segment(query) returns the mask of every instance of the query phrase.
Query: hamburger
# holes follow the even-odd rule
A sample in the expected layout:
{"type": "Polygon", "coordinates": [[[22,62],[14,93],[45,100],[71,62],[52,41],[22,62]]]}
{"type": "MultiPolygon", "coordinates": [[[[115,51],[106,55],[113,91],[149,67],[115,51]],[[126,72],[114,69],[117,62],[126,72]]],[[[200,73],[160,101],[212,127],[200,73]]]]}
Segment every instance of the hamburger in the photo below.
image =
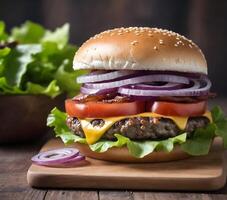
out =
{"type": "Polygon", "coordinates": [[[55,127],[56,136],[61,137],[64,143],[72,143],[86,156],[98,159],[122,162],[156,162],[182,159],[192,155],[207,155],[215,135],[223,138],[226,145],[226,119],[220,108],[216,107],[210,112],[207,107],[207,100],[215,94],[210,92],[211,82],[208,77],[207,62],[200,48],[190,40],[183,36],[171,31],[156,28],[140,27],[130,27],[128,28],[118,28],[105,31],[92,37],[83,44],[76,53],[73,62],[73,69],[78,70],[86,70],[88,74],[77,77],[77,82],[81,84],[80,94],[71,99],[65,101],[65,113],[54,108],[48,118],[47,125],[55,127]]]}

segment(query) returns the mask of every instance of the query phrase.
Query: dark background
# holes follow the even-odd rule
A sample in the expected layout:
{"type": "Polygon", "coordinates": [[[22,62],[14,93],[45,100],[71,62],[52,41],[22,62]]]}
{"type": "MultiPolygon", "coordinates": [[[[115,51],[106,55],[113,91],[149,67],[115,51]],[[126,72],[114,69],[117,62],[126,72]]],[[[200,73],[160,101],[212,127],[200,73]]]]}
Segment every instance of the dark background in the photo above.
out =
{"type": "Polygon", "coordinates": [[[10,0],[0,0],[0,20],[5,21],[9,29],[14,26],[22,23],[26,20],[31,20],[40,23],[46,27],[52,29],[65,23],[69,22],[71,26],[71,42],[80,45],[91,36],[101,31],[115,27],[130,26],[147,26],[164,28],[169,29],[184,35],[191,39],[199,45],[207,58],[209,70],[209,76],[213,83],[213,91],[217,92],[218,96],[227,96],[227,66],[225,62],[227,54],[227,1],[225,0],[160,0],[20,0],[16,1],[10,0]]]}

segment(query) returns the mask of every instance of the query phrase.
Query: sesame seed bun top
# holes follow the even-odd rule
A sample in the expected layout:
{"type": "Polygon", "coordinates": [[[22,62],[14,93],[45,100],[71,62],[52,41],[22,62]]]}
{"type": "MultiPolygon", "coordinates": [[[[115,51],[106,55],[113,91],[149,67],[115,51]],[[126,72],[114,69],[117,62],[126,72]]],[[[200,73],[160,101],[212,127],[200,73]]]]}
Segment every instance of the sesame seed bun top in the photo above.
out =
{"type": "Polygon", "coordinates": [[[207,74],[207,65],[206,60],[201,50],[196,44],[184,37],[174,32],[156,28],[140,27],[130,27],[128,28],[119,28],[108,30],[96,35],[85,42],[76,53],[74,58],[73,65],[73,69],[88,69],[111,70],[149,70],[172,71],[200,73],[207,74]]]}

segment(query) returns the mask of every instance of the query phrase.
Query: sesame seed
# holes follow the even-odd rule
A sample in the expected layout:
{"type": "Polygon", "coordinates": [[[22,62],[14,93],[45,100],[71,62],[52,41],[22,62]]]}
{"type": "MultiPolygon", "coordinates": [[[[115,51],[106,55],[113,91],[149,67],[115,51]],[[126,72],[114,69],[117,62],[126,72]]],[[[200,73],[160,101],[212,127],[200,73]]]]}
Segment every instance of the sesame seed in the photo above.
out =
{"type": "Polygon", "coordinates": [[[149,37],[153,37],[153,34],[149,33],[148,34],[149,37]]]}
{"type": "Polygon", "coordinates": [[[174,44],[175,47],[178,47],[178,44],[174,44]]]}
{"type": "Polygon", "coordinates": [[[159,42],[159,44],[164,44],[162,39],[160,39],[159,42]]]}
{"type": "Polygon", "coordinates": [[[131,45],[135,45],[139,42],[135,40],[136,41],[132,41],[131,44],[131,45]]]}
{"type": "Polygon", "coordinates": [[[158,47],[156,46],[154,46],[154,50],[158,50],[158,47]]]}
{"type": "Polygon", "coordinates": [[[118,35],[122,35],[124,33],[120,32],[119,31],[118,35]]]}
{"type": "Polygon", "coordinates": [[[189,46],[190,48],[194,48],[193,47],[190,43],[189,46]]]}

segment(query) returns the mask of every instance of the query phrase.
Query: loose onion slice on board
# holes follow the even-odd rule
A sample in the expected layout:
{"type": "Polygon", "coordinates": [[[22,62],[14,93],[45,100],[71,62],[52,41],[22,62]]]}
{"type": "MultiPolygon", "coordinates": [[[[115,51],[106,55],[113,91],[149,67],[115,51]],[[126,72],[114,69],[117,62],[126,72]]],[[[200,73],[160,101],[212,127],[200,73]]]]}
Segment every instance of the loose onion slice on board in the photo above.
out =
{"type": "Polygon", "coordinates": [[[54,166],[64,164],[71,164],[85,159],[85,157],[84,156],[79,154],[79,150],[78,150],[74,148],[63,148],[59,149],[56,149],[48,151],[42,152],[32,157],[32,162],[38,165],[47,166],[54,166]]]}

